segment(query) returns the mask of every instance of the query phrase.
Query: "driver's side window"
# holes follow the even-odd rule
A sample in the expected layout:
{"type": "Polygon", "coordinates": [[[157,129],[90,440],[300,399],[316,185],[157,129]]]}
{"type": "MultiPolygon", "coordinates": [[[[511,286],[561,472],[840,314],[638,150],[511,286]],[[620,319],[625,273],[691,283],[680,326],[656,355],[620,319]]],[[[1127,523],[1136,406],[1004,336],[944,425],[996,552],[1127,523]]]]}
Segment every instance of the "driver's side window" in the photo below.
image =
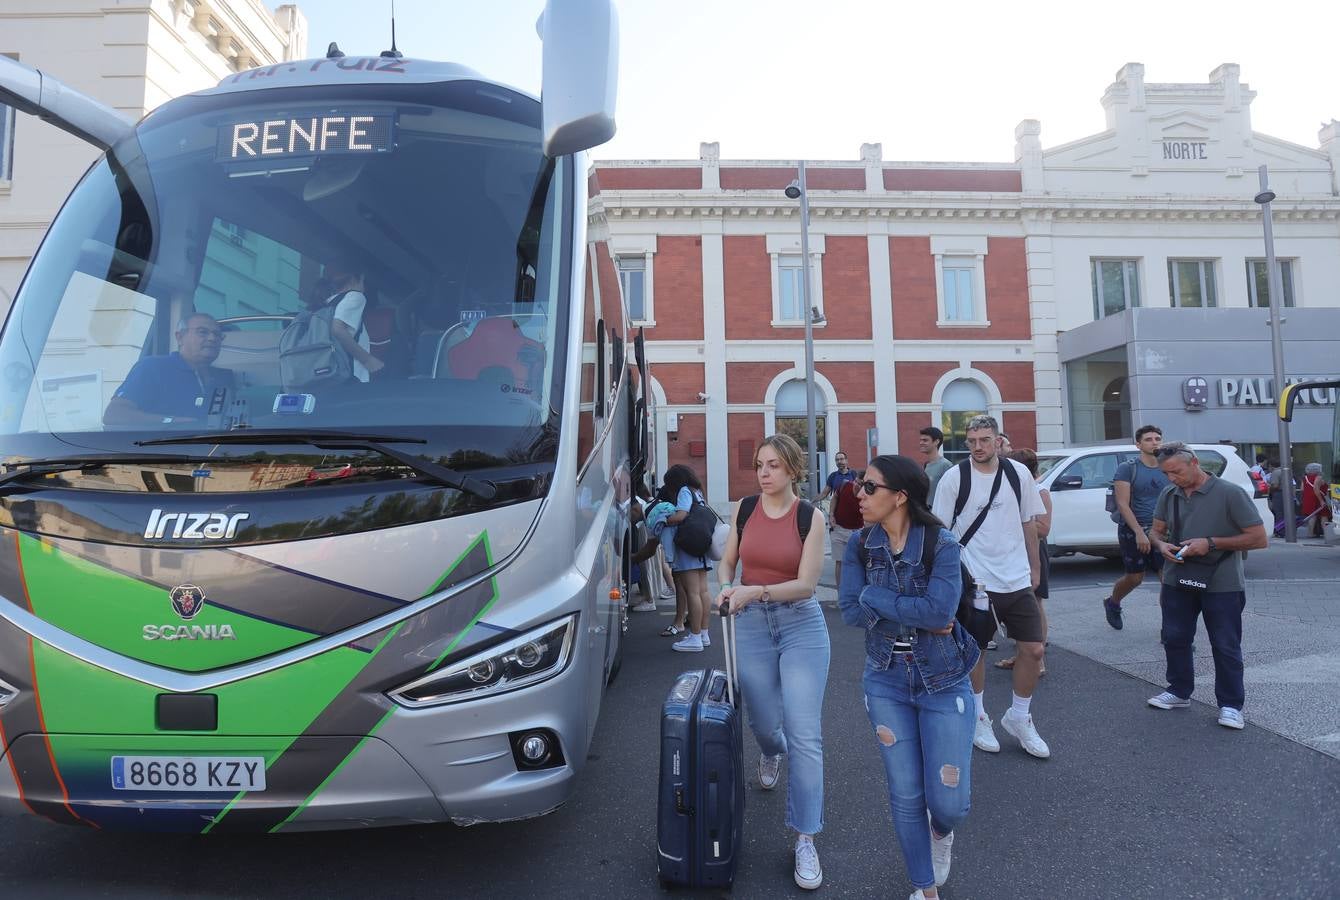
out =
{"type": "Polygon", "coordinates": [[[1083,457],[1071,463],[1061,474],[1060,479],[1077,476],[1083,479],[1078,489],[1105,488],[1111,484],[1118,464],[1118,456],[1114,453],[1102,453],[1083,457]]]}

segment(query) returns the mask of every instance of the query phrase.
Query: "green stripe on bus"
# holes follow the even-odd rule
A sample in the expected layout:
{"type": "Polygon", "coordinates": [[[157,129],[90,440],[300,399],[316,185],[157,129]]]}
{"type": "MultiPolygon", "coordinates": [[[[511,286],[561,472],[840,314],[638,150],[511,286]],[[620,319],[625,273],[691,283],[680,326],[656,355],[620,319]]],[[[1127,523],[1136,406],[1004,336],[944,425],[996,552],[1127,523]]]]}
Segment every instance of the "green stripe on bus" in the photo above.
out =
{"type": "Polygon", "coordinates": [[[295,819],[305,810],[312,801],[327,785],[354,757],[396,711],[393,707],[377,722],[354,748],[308,796],[294,810],[290,815],[277,825],[270,829],[269,833],[276,833],[295,819]]]}
{"type": "Polygon", "coordinates": [[[26,535],[20,535],[21,564],[34,614],[54,626],[117,653],[153,664],[185,671],[202,671],[238,663],[287,649],[315,638],[312,634],[228,611],[209,603],[188,624],[174,612],[168,591],[58,550],[50,544],[26,535]],[[211,628],[216,636],[226,625],[236,637],[219,639],[191,638],[145,640],[145,625],[183,627],[196,635],[195,627],[211,628]]]}

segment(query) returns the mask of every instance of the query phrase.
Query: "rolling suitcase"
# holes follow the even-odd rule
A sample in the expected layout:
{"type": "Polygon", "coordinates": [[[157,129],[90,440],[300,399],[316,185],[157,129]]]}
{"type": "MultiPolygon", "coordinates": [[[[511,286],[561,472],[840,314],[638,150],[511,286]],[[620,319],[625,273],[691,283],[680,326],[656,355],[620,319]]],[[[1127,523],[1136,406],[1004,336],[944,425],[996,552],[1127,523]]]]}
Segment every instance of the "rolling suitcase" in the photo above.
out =
{"type": "Polygon", "coordinates": [[[741,845],[744,804],[744,781],[742,757],[742,706],[737,687],[733,616],[722,616],[726,672],[714,669],[681,673],[664,701],[661,724],[661,752],[658,806],[658,870],[662,884],[692,887],[729,887],[734,879],[741,845]]]}

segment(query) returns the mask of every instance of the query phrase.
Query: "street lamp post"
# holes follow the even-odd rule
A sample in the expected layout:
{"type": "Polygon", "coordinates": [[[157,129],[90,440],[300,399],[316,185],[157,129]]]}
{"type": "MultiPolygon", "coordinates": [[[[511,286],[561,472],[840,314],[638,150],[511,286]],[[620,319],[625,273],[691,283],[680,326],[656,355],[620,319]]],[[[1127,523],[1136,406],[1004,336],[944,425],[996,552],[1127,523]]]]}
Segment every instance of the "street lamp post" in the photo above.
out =
{"type": "Polygon", "coordinates": [[[784,190],[788,198],[800,200],[801,218],[802,294],[804,325],[805,377],[807,432],[807,460],[809,495],[811,500],[818,496],[818,462],[816,417],[814,394],[813,306],[811,300],[811,281],[808,237],[809,225],[809,213],[805,163],[802,159],[798,164],[798,178],[784,190]]]}
{"type": "MultiPolygon", "coordinates": [[[[1271,203],[1277,195],[1269,189],[1267,166],[1263,164],[1258,169],[1260,192],[1253,198],[1262,208],[1269,290],[1269,303],[1273,366],[1273,380],[1276,396],[1284,389],[1285,381],[1281,327],[1283,320],[1280,315],[1283,299],[1282,279],[1277,266],[1273,237],[1271,203]]],[[[1297,525],[1295,515],[1289,423],[1277,416],[1278,436],[1280,451],[1282,511],[1284,521],[1286,542],[1295,543],[1297,539],[1297,525]]]]}

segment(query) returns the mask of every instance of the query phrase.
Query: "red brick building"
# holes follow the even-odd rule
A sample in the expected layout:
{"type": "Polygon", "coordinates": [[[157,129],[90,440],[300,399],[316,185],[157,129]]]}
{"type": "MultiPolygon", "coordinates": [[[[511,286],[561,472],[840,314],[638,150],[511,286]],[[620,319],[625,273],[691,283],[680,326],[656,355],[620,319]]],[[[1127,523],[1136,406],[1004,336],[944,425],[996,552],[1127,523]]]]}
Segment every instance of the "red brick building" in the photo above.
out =
{"type": "MultiPolygon", "coordinates": [[[[808,165],[812,302],[823,319],[814,326],[816,401],[822,469],[840,448],[859,466],[873,452],[915,453],[918,431],[932,424],[961,440],[963,423],[972,412],[992,412],[1018,446],[1038,446],[1033,333],[1019,166],[892,165],[882,162],[878,145],[865,145],[861,161],[808,165]]],[[[804,354],[799,202],[783,194],[798,172],[790,162],[722,162],[710,143],[697,162],[599,162],[593,171],[590,225],[598,237],[607,235],[635,323],[645,327],[656,398],[660,468],[683,461],[700,472],[715,503],[755,490],[752,458],[763,436],[782,429],[805,441],[804,354]]],[[[1054,327],[1047,332],[1054,357],[1054,327]]]]}

